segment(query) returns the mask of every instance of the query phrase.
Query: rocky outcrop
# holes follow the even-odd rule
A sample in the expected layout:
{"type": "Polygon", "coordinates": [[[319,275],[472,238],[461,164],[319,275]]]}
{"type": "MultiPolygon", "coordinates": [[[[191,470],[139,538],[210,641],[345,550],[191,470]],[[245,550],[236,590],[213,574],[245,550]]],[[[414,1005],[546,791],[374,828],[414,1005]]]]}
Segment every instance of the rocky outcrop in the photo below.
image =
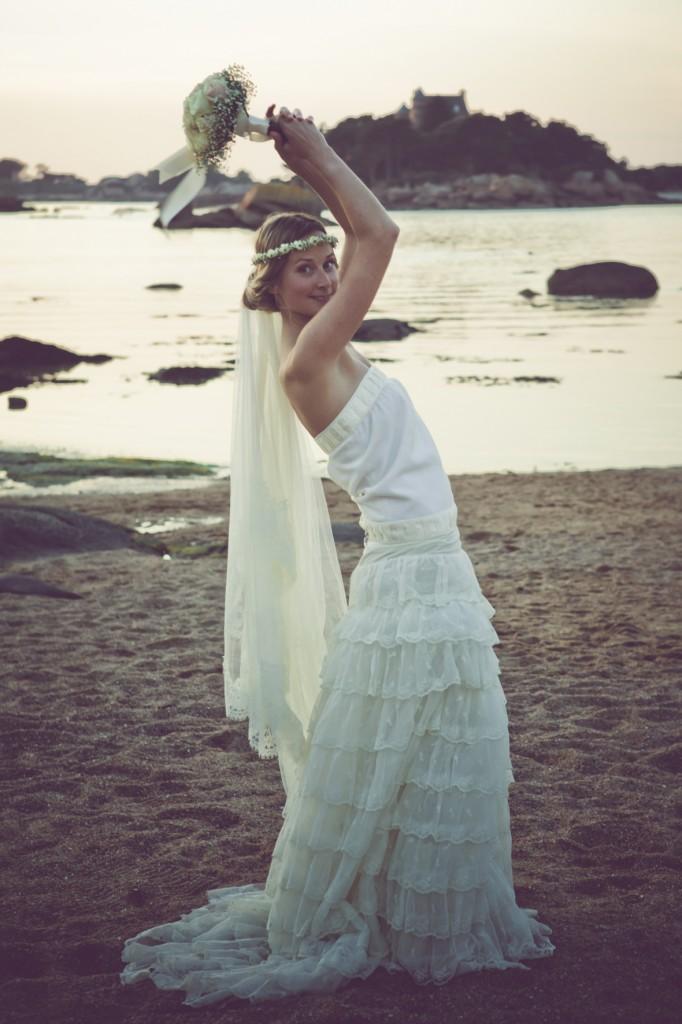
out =
{"type": "Polygon", "coordinates": [[[553,207],[599,205],[612,205],[624,203],[665,203],[670,201],[631,181],[625,181],[611,170],[607,169],[602,173],[589,170],[573,172],[564,182],[556,183],[532,175],[485,173],[453,177],[450,181],[425,182],[412,186],[403,185],[374,187],[378,198],[390,209],[432,208],[441,209],[455,208],[518,207],[553,207]]]}
{"type": "Polygon", "coordinates": [[[178,385],[196,385],[201,384],[220,376],[233,367],[220,368],[192,366],[173,366],[145,374],[149,380],[178,385]]]}
{"type": "MultiPolygon", "coordinates": [[[[252,227],[250,223],[241,220],[233,206],[225,206],[199,215],[194,213],[191,204],[174,216],[167,226],[168,230],[192,228],[213,228],[252,227]]],[[[153,223],[153,227],[162,227],[159,217],[153,223]]]]}
{"type": "Polygon", "coordinates": [[[390,318],[373,318],[364,320],[352,338],[353,341],[373,341],[400,340],[410,334],[419,330],[406,322],[390,318]]]}
{"type": "MultiPolygon", "coordinates": [[[[310,188],[290,182],[272,183],[257,184],[248,190],[237,205],[227,205],[203,214],[197,214],[192,211],[191,206],[184,209],[172,219],[168,226],[173,229],[184,228],[222,228],[239,227],[257,230],[269,214],[273,212],[296,210],[310,213],[321,218],[325,224],[334,225],[334,222],[320,216],[324,205],[319,196],[310,188]]],[[[155,228],[161,225],[158,217],[154,223],[155,228]]]]}
{"type": "Polygon", "coordinates": [[[5,212],[22,212],[35,210],[36,208],[30,205],[26,205],[25,201],[19,197],[7,196],[0,196],[0,213],[5,212]]]}
{"type": "Polygon", "coordinates": [[[656,294],[659,286],[656,277],[647,268],[616,261],[603,261],[569,268],[555,270],[548,280],[547,285],[548,292],[553,295],[628,298],[648,298],[656,294]]]}
{"type": "MultiPolygon", "coordinates": [[[[100,518],[83,514],[61,507],[54,508],[40,505],[24,506],[10,503],[0,506],[0,564],[12,561],[65,554],[71,552],[110,550],[117,548],[131,548],[152,553],[163,553],[165,547],[160,540],[141,535],[134,530],[100,518]]],[[[18,592],[16,579],[12,585],[3,588],[18,592]]]]}
{"type": "Polygon", "coordinates": [[[295,210],[319,216],[325,205],[315,191],[308,187],[288,182],[286,183],[277,183],[255,184],[244,196],[237,206],[240,216],[247,212],[259,216],[282,210],[295,210]]]}
{"type": "Polygon", "coordinates": [[[80,355],[61,347],[40,342],[20,336],[10,336],[0,340],[0,391],[8,391],[18,387],[26,387],[45,376],[70,369],[79,363],[84,362],[100,364],[109,361],[114,357],[105,354],[89,355],[80,355]]]}
{"type": "Polygon", "coordinates": [[[649,191],[637,183],[624,181],[613,170],[606,168],[600,176],[596,171],[584,170],[575,171],[565,180],[561,184],[561,189],[566,193],[600,204],[607,202],[626,203],[635,203],[661,201],[657,194],[649,191]]]}

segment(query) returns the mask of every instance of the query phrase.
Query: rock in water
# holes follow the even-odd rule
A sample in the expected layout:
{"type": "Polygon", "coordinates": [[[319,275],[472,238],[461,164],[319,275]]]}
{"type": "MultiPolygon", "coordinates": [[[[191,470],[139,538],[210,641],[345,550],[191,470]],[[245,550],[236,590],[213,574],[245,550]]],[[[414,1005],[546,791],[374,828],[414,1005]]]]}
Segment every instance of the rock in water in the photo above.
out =
{"type": "Polygon", "coordinates": [[[364,341],[391,340],[400,340],[404,337],[418,330],[406,322],[390,318],[365,319],[351,340],[364,341]]]}
{"type": "Polygon", "coordinates": [[[555,270],[547,282],[547,287],[550,294],[566,296],[584,296],[626,298],[649,298],[657,292],[659,286],[656,278],[647,268],[616,261],[604,261],[555,270]]]}

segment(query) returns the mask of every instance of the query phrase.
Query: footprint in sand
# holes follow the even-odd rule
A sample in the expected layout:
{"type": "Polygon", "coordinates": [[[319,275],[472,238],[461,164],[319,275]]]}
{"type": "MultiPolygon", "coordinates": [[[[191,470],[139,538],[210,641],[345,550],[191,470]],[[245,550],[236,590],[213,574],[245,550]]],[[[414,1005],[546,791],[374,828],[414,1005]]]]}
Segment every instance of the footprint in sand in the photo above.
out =
{"type": "Polygon", "coordinates": [[[576,880],[573,884],[573,890],[589,895],[605,895],[609,888],[615,888],[621,890],[634,890],[641,889],[646,883],[641,877],[632,875],[609,875],[605,877],[589,877],[576,880]]]}
{"type": "Polygon", "coordinates": [[[135,784],[121,783],[113,787],[113,791],[116,795],[128,797],[136,797],[145,798],[149,796],[152,788],[148,786],[143,786],[135,784]]]}
{"type": "Polygon", "coordinates": [[[604,823],[597,822],[578,825],[571,828],[568,834],[569,839],[579,844],[584,847],[592,847],[612,844],[613,840],[613,833],[609,825],[604,823]]]}
{"type": "Polygon", "coordinates": [[[617,728],[623,720],[625,714],[618,708],[609,709],[608,708],[597,714],[591,716],[575,719],[573,724],[605,732],[611,731],[617,728]]]}
{"type": "Polygon", "coordinates": [[[71,796],[79,794],[81,790],[81,784],[78,782],[62,781],[54,780],[52,781],[46,781],[41,784],[41,790],[45,793],[58,793],[56,794],[71,796]]]}
{"type": "Polygon", "coordinates": [[[21,813],[43,813],[47,811],[49,805],[43,798],[29,796],[19,798],[12,803],[12,809],[21,813]]]}
{"type": "Polygon", "coordinates": [[[229,729],[211,735],[205,740],[209,745],[228,752],[242,751],[247,752],[251,750],[246,732],[229,729]]]}
{"type": "Polygon", "coordinates": [[[637,712],[639,717],[647,721],[658,722],[669,722],[673,723],[678,720],[679,710],[676,705],[663,705],[658,707],[649,709],[642,709],[637,712]]]}
{"type": "Polygon", "coordinates": [[[143,726],[142,730],[145,735],[152,736],[166,736],[176,731],[176,725],[172,723],[155,722],[143,726]]]}
{"type": "Polygon", "coordinates": [[[0,947],[0,977],[8,980],[36,978],[48,973],[48,962],[36,949],[35,944],[13,942],[9,945],[0,947]]]}
{"type": "Polygon", "coordinates": [[[630,889],[637,889],[643,887],[646,883],[644,879],[636,875],[611,875],[609,878],[609,884],[614,887],[627,890],[630,889]]]}
{"type": "Polygon", "coordinates": [[[675,744],[660,752],[655,754],[648,759],[650,764],[667,772],[678,773],[682,772],[682,744],[675,744]]]}
{"type": "Polygon", "coordinates": [[[190,788],[187,783],[168,781],[163,781],[159,783],[159,789],[164,793],[179,793],[186,792],[190,788]]]}
{"type": "Polygon", "coordinates": [[[590,895],[605,895],[608,888],[606,880],[599,878],[583,878],[577,880],[572,883],[573,890],[579,893],[590,895]]]}
{"type": "Polygon", "coordinates": [[[64,950],[64,958],[66,965],[74,974],[85,976],[99,974],[108,974],[112,972],[117,952],[110,943],[98,942],[85,942],[64,950]]]}
{"type": "Polygon", "coordinates": [[[213,805],[198,805],[169,807],[159,811],[157,816],[161,819],[172,819],[177,822],[184,820],[198,820],[206,824],[222,828],[228,828],[240,823],[240,816],[224,808],[213,805]]]}
{"type": "Polygon", "coordinates": [[[580,799],[587,799],[592,797],[594,792],[593,787],[570,782],[566,782],[564,783],[557,783],[556,788],[571,797],[574,797],[580,799]]]}

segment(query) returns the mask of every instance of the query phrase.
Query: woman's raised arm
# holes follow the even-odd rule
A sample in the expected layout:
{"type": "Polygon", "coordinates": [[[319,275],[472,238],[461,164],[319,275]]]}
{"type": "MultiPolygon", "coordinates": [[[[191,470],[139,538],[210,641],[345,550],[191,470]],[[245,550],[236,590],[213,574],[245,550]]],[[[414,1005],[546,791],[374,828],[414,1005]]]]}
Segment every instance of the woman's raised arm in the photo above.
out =
{"type": "Polygon", "coordinates": [[[277,151],[285,162],[297,173],[305,165],[318,184],[313,188],[321,187],[327,195],[319,194],[327,203],[332,197],[336,207],[329,206],[343,228],[350,231],[356,238],[386,236],[399,232],[398,226],[371,191],[329,145],[321,132],[310,120],[294,117],[286,107],[282,107],[278,118],[274,120],[273,134],[277,151]]]}
{"type": "Polygon", "coordinates": [[[375,297],[391,258],[400,229],[372,192],[328,144],[319,129],[309,120],[289,114],[286,108],[281,108],[279,119],[272,125],[276,149],[291,169],[305,175],[305,169],[322,190],[322,198],[334,196],[333,212],[338,212],[341,227],[349,227],[355,240],[352,260],[345,260],[337,291],[301,330],[287,364],[287,378],[300,381],[313,378],[326,366],[334,364],[363,321],[375,297]]]}

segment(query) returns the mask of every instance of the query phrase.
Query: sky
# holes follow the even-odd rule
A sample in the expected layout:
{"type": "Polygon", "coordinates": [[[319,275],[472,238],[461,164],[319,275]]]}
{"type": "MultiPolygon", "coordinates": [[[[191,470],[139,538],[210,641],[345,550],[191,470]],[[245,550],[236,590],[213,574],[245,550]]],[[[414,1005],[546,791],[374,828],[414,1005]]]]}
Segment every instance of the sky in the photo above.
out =
{"type": "MultiPolygon", "coordinates": [[[[35,0],[5,8],[0,43],[0,157],[24,161],[31,175],[42,162],[54,173],[76,173],[92,184],[105,175],[144,173],[185,144],[181,110],[184,98],[203,78],[234,63],[244,66],[257,87],[249,112],[262,117],[269,103],[299,108],[325,129],[352,115],[384,116],[409,103],[416,87],[428,94],[456,94],[465,89],[468,110],[498,116],[522,109],[542,123],[561,120],[605,143],[613,160],[626,159],[632,167],[682,163],[682,0],[492,0],[392,0],[357,0],[235,3],[230,0],[204,0],[196,5],[177,0],[119,0],[107,6],[90,0],[35,0]]],[[[271,142],[255,143],[240,139],[234,145],[226,173],[236,173],[243,168],[259,179],[288,174],[271,142]]]]}

